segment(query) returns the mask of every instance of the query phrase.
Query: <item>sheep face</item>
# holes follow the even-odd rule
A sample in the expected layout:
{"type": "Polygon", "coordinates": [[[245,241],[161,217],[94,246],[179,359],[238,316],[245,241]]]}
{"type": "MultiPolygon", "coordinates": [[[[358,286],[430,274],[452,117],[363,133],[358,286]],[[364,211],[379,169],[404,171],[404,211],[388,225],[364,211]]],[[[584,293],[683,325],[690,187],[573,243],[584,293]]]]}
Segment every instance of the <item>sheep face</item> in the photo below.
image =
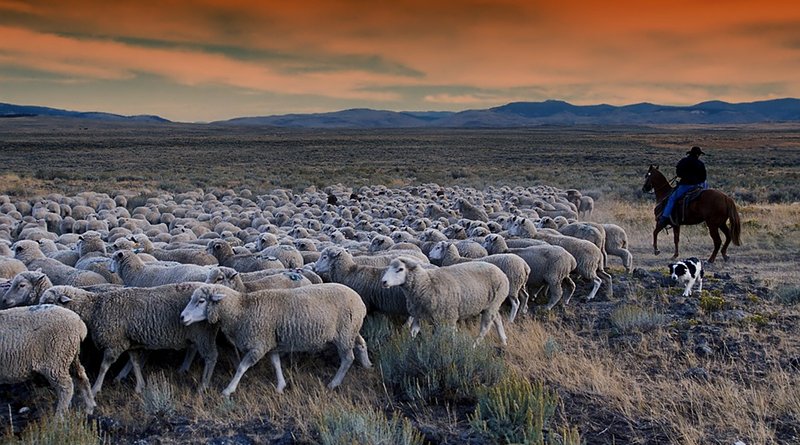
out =
{"type": "Polygon", "coordinates": [[[40,272],[24,272],[16,276],[12,281],[11,286],[5,293],[0,301],[0,309],[4,309],[24,305],[32,305],[38,302],[34,299],[41,293],[42,285],[48,282],[46,275],[40,272]]]}
{"type": "Polygon", "coordinates": [[[429,257],[434,260],[440,260],[444,258],[447,249],[448,243],[443,241],[436,243],[430,251],[429,253],[429,257]]]}
{"type": "Polygon", "coordinates": [[[333,267],[333,265],[342,254],[344,251],[344,249],[336,248],[327,248],[321,253],[320,257],[316,262],[314,267],[314,271],[318,273],[330,273],[333,267]]]}
{"type": "Polygon", "coordinates": [[[401,286],[407,282],[409,270],[417,267],[417,263],[413,262],[413,260],[408,260],[397,258],[392,261],[387,269],[382,276],[381,283],[384,288],[389,288],[395,286],[401,286]]]}
{"type": "Polygon", "coordinates": [[[224,267],[215,267],[209,271],[205,282],[209,284],[216,284],[228,286],[232,285],[233,280],[239,273],[235,270],[230,268],[224,267]]]}
{"type": "Polygon", "coordinates": [[[38,304],[56,304],[61,306],[65,306],[73,300],[64,286],[55,286],[48,289],[43,293],[39,299],[38,304]]]}
{"type": "Polygon", "coordinates": [[[373,239],[370,244],[369,251],[374,252],[384,250],[388,248],[389,242],[385,237],[378,236],[373,239]]]}
{"type": "Polygon", "coordinates": [[[186,327],[194,323],[209,320],[208,315],[208,310],[210,305],[220,302],[227,295],[220,291],[220,287],[216,286],[204,286],[195,290],[188,304],[181,313],[181,321],[186,327]]]}

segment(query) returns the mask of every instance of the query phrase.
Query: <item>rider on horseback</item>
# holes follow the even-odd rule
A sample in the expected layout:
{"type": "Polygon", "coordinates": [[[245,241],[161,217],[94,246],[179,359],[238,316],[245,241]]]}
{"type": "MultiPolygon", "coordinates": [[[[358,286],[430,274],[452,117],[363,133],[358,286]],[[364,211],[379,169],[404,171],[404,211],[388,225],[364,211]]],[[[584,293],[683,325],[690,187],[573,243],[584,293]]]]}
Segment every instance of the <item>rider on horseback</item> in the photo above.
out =
{"type": "Polygon", "coordinates": [[[704,153],[699,146],[694,146],[687,154],[687,156],[680,160],[676,167],[676,176],[680,178],[677,186],[669,198],[663,210],[659,223],[660,226],[665,226],[670,224],[670,216],[676,202],[688,192],[696,187],[707,188],[706,175],[706,169],[704,164],[698,157],[704,153]]]}

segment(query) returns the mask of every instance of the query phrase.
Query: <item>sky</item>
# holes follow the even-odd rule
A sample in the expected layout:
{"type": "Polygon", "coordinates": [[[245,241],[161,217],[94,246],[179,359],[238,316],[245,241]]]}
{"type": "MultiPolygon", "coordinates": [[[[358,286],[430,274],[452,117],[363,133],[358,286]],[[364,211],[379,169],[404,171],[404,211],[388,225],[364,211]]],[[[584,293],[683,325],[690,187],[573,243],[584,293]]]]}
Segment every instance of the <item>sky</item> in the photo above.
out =
{"type": "Polygon", "coordinates": [[[155,114],[180,122],[211,121],[236,117],[332,111],[351,108],[369,108],[402,111],[482,109],[515,101],[563,100],[582,105],[603,103],[622,105],[643,102],[683,106],[709,100],[741,102],[800,96],[800,3],[796,0],[677,0],[551,1],[529,0],[256,0],[140,1],[0,0],[0,102],[124,114],[155,114]]]}

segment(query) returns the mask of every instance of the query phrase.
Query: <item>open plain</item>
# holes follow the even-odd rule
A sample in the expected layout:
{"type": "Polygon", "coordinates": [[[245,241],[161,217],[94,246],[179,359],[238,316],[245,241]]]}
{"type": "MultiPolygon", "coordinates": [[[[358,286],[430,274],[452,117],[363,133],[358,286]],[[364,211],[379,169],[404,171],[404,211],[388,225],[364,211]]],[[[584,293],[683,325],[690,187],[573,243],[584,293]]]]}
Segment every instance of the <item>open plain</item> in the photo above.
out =
{"type": "MultiPolygon", "coordinates": [[[[83,192],[128,193],[130,210],[161,194],[176,194],[197,189],[216,194],[247,189],[257,196],[281,187],[297,193],[334,186],[350,190],[379,185],[394,189],[430,184],[473,189],[543,185],[577,189],[596,200],[592,221],[617,224],[627,231],[635,269],[627,275],[616,257],[609,260],[614,283],[613,297],[584,302],[585,285],[580,283],[572,303],[549,312],[534,310],[506,328],[509,346],[501,347],[493,334],[473,353],[470,343],[446,342],[426,329],[413,341],[399,320],[370,315],[362,328],[375,368],[352,367],[341,386],[332,392],[325,388],[338,362],[335,353],[320,355],[292,354],[283,360],[289,386],[283,395],[275,394],[273,369],[265,359],[247,373],[238,392],[229,400],[220,395],[238,363],[232,349],[223,350],[209,391],[198,395],[194,389],[202,374],[198,365],[185,378],[176,372],[181,354],[160,354],[147,365],[148,388],[140,395],[134,393],[131,379],[104,387],[88,426],[78,419],[61,429],[90,429],[112,443],[351,443],[340,430],[364,429],[363,443],[378,443],[381,427],[403,431],[408,443],[510,443],[519,431],[507,425],[504,437],[481,421],[476,408],[492,398],[491,387],[498,386],[509,394],[542,392],[548,412],[544,426],[523,415],[512,419],[521,428],[545,429],[546,443],[628,444],[787,444],[800,442],[800,134],[798,125],[631,127],[544,127],[498,130],[303,130],[183,124],[134,124],[22,117],[0,119],[0,192],[14,200],[32,200],[55,192],[70,196],[83,192]],[[735,198],[742,219],[742,246],[730,246],[731,261],[707,265],[703,294],[685,298],[666,276],[672,236],[660,234],[661,256],[651,253],[654,198],[640,190],[649,164],[657,164],[670,178],[674,165],[693,144],[704,148],[710,184],[735,198]],[[476,367],[474,374],[407,360],[427,354],[476,367]],[[430,375],[456,373],[460,381],[447,388],[430,375]]],[[[54,395],[42,380],[0,387],[0,423],[5,441],[24,441],[51,416],[54,395]]],[[[682,228],[681,257],[708,257],[712,243],[703,226],[682,228]]],[[[471,321],[457,335],[473,338],[478,324],[471,321]]],[[[97,375],[97,359],[84,361],[91,380],[97,375]]]]}

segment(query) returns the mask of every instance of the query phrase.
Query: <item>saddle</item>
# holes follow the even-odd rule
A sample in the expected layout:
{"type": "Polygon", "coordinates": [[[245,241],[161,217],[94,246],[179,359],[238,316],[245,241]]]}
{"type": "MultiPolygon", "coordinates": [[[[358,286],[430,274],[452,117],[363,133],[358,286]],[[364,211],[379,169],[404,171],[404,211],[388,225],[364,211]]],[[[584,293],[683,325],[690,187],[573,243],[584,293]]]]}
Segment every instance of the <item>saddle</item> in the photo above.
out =
{"type": "MultiPolygon", "coordinates": [[[[684,196],[677,200],[677,201],[670,216],[670,221],[673,226],[681,225],[685,220],[685,216],[688,209],[688,205],[699,197],[706,189],[699,185],[698,185],[687,192],[684,196]]],[[[667,199],[658,204],[655,210],[657,220],[661,218],[667,199]]]]}

